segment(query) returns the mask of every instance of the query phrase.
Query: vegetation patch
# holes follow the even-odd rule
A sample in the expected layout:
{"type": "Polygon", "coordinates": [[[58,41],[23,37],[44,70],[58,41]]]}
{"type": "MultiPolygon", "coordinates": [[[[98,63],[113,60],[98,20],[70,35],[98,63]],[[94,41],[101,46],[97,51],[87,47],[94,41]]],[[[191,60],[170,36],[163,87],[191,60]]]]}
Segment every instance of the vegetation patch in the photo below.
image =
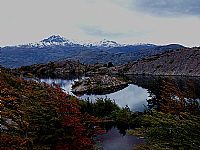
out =
{"type": "Polygon", "coordinates": [[[77,99],[64,93],[58,86],[54,85],[41,84],[31,81],[25,81],[10,74],[7,74],[2,68],[0,71],[0,91],[1,121],[1,129],[0,144],[1,148],[8,149],[75,149],[79,150],[88,149],[93,149],[94,140],[93,139],[94,136],[103,132],[104,131],[97,127],[101,120],[97,118],[87,114],[80,112],[79,101],[77,99]],[[95,129],[94,126],[97,126],[95,129]]]}

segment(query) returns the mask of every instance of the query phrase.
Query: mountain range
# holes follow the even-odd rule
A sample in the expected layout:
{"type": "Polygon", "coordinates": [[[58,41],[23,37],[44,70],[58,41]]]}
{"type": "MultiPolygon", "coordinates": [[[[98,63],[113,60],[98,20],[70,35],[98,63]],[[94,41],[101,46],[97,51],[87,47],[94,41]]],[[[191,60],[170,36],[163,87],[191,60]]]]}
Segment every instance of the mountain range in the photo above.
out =
{"type": "Polygon", "coordinates": [[[82,44],[71,40],[68,40],[58,35],[53,35],[48,38],[44,39],[37,43],[33,43],[22,45],[0,47],[1,56],[0,65],[10,68],[16,68],[20,67],[34,64],[47,63],[51,61],[63,60],[64,59],[74,60],[78,60],[82,63],[89,64],[102,63],[106,63],[111,62],[114,64],[123,64],[150,56],[168,51],[173,51],[184,47],[184,46],[177,44],[162,45],[146,44],[120,44],[114,41],[108,40],[103,40],[99,42],[82,44]]]}

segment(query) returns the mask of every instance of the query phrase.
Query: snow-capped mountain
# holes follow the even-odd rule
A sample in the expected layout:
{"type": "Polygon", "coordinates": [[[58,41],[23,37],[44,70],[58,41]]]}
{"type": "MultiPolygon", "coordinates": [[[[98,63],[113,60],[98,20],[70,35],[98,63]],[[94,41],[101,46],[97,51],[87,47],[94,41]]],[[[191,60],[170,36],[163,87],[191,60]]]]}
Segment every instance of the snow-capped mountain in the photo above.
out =
{"type": "Polygon", "coordinates": [[[92,44],[93,46],[102,47],[119,47],[124,46],[114,41],[104,39],[104,40],[97,42],[96,42],[92,44]]]}
{"type": "Polygon", "coordinates": [[[5,46],[8,47],[13,47],[34,48],[39,47],[37,48],[52,47],[58,46],[69,47],[80,47],[95,48],[99,48],[99,49],[120,47],[129,46],[147,46],[151,47],[152,46],[156,46],[152,44],[145,44],[141,43],[137,44],[120,44],[115,41],[105,39],[100,41],[95,42],[91,43],[93,42],[84,43],[80,43],[76,41],[67,39],[58,35],[53,35],[49,37],[42,40],[38,42],[26,44],[14,46],[5,46]]]}
{"type": "Polygon", "coordinates": [[[46,47],[53,46],[68,46],[72,47],[81,46],[80,44],[74,41],[66,39],[58,35],[53,35],[48,38],[44,39],[37,43],[33,43],[27,44],[34,47],[44,47],[48,46],[46,47]]]}
{"type": "Polygon", "coordinates": [[[93,42],[84,43],[80,43],[76,41],[67,39],[58,35],[53,35],[49,37],[42,40],[38,42],[26,44],[14,46],[5,46],[5,47],[28,48],[37,48],[54,47],[58,46],[67,47],[79,47],[92,48],[105,49],[112,48],[135,47],[135,48],[139,47],[143,47],[147,48],[156,47],[157,45],[145,43],[129,44],[120,44],[115,41],[105,39],[100,41],[95,42],[91,43],[93,42]]]}
{"type": "Polygon", "coordinates": [[[58,46],[75,47],[79,47],[96,48],[109,48],[118,47],[127,46],[124,44],[120,44],[115,41],[107,40],[105,39],[97,42],[91,43],[92,42],[88,43],[80,43],[76,41],[70,40],[67,39],[58,35],[53,35],[48,38],[44,39],[37,43],[30,43],[27,45],[19,45],[18,47],[22,46],[25,47],[23,46],[36,47],[43,47],[58,46]]]}
{"type": "Polygon", "coordinates": [[[124,44],[120,44],[115,41],[107,40],[105,39],[100,41],[92,43],[87,43],[83,44],[84,46],[89,47],[105,48],[110,48],[117,47],[126,46],[124,44]]]}
{"type": "Polygon", "coordinates": [[[152,47],[157,46],[155,44],[143,43],[137,43],[135,44],[130,44],[128,45],[137,46],[141,46],[152,47]]]}
{"type": "Polygon", "coordinates": [[[106,63],[110,61],[116,64],[121,64],[140,59],[149,56],[165,52],[165,51],[178,49],[183,47],[182,45],[174,44],[160,46],[151,44],[120,44],[114,41],[106,40],[99,41],[99,42],[83,44],[70,40],[68,40],[58,35],[53,35],[37,43],[33,43],[15,46],[8,46],[0,48],[1,50],[1,58],[0,65],[13,68],[13,67],[17,67],[34,64],[45,63],[62,59],[67,59],[78,60],[83,63],[89,64],[100,63],[106,63]]]}

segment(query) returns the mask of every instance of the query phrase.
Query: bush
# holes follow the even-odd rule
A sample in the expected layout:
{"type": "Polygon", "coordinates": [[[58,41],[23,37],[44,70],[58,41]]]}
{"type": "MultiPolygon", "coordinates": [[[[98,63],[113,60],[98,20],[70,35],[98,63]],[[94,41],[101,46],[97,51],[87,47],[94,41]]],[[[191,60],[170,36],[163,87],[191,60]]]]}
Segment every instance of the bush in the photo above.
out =
{"type": "Polygon", "coordinates": [[[0,71],[0,98],[1,113],[2,117],[0,121],[2,126],[1,130],[0,143],[2,149],[68,149],[70,150],[75,149],[79,150],[86,149],[93,149],[94,142],[92,137],[99,133],[102,133],[102,130],[98,128],[93,128],[94,125],[98,126],[99,119],[89,115],[81,114],[79,106],[79,100],[64,93],[58,86],[54,85],[41,84],[31,81],[25,81],[21,79],[15,77],[9,74],[5,74],[1,69],[0,71]]]}
{"type": "Polygon", "coordinates": [[[108,98],[97,98],[95,102],[90,101],[89,99],[87,100],[82,100],[80,103],[80,108],[81,112],[85,113],[86,112],[91,115],[93,115],[97,117],[101,117],[101,118],[110,116],[114,112],[119,110],[120,109],[118,105],[112,100],[108,98]]]}

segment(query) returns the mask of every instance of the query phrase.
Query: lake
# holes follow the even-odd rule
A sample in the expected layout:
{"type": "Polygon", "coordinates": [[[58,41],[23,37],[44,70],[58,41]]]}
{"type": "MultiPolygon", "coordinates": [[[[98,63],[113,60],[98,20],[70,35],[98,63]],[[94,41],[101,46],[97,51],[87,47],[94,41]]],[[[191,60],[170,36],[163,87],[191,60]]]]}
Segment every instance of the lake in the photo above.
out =
{"type": "MultiPolygon", "coordinates": [[[[127,87],[123,89],[109,94],[103,95],[89,95],[85,94],[81,96],[75,96],[80,99],[86,99],[88,98],[93,101],[97,98],[106,97],[116,101],[115,102],[120,106],[124,108],[127,104],[132,111],[143,111],[147,105],[147,101],[146,100],[153,96],[159,97],[160,89],[165,90],[165,85],[167,91],[167,85],[166,87],[167,82],[162,82],[167,79],[174,82],[173,83],[177,88],[180,92],[185,93],[189,92],[187,98],[197,99],[200,103],[200,77],[190,77],[172,76],[168,77],[160,76],[127,76],[132,82],[127,87]]],[[[101,135],[102,142],[101,145],[105,150],[130,150],[137,145],[144,142],[144,139],[140,139],[134,136],[126,135],[121,134],[117,128],[113,127],[105,134],[101,135]]],[[[55,79],[40,79],[41,82],[45,82],[49,84],[55,83],[59,85],[63,90],[71,95],[75,95],[71,92],[72,85],[76,79],[71,80],[55,79]]]]}
{"type": "Polygon", "coordinates": [[[124,107],[127,105],[129,106],[132,111],[143,111],[146,105],[147,105],[147,101],[145,101],[149,98],[149,94],[147,89],[137,86],[139,85],[130,84],[125,88],[121,90],[109,94],[101,95],[94,95],[96,94],[89,95],[85,94],[81,96],[77,96],[72,93],[71,91],[72,85],[76,79],[72,80],[53,79],[40,79],[41,82],[44,82],[50,84],[55,83],[59,85],[64,91],[79,98],[80,99],[88,99],[88,97],[91,101],[95,101],[95,99],[100,98],[110,98],[110,99],[115,101],[120,107],[124,107]]]}

